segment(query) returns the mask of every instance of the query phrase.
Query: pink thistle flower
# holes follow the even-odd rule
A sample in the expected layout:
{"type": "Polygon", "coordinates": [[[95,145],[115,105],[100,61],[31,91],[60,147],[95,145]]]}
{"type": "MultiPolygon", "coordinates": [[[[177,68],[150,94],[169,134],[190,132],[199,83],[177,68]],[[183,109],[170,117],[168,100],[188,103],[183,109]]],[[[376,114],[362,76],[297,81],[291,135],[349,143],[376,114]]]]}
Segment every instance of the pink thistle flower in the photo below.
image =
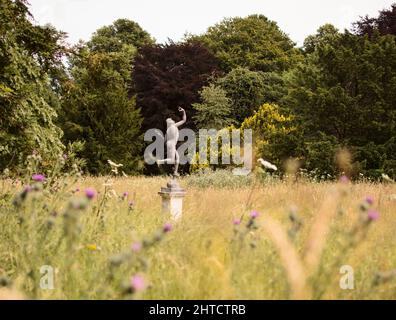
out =
{"type": "Polygon", "coordinates": [[[134,292],[137,292],[145,290],[146,286],[146,284],[145,279],[141,276],[137,275],[133,277],[132,276],[131,282],[131,286],[134,292]]]}
{"type": "Polygon", "coordinates": [[[348,177],[345,175],[344,175],[340,177],[340,182],[345,184],[349,182],[350,181],[348,177]]]}
{"type": "Polygon", "coordinates": [[[368,220],[371,221],[375,221],[379,219],[379,215],[378,211],[374,210],[369,210],[367,214],[368,220]]]}
{"type": "Polygon", "coordinates": [[[374,201],[374,198],[370,196],[367,196],[365,200],[367,204],[372,205],[373,205],[374,201]]]}
{"type": "Polygon", "coordinates": [[[129,195],[129,193],[128,192],[124,192],[122,196],[123,198],[127,198],[129,195]]]}
{"type": "Polygon", "coordinates": [[[164,225],[163,230],[164,233],[169,233],[171,230],[172,232],[173,226],[169,223],[168,223],[164,225]]]}
{"type": "Polygon", "coordinates": [[[252,211],[250,215],[252,219],[255,219],[259,217],[259,213],[256,211],[252,211]]]}
{"type": "Polygon", "coordinates": [[[138,242],[134,243],[133,243],[131,248],[133,252],[135,252],[136,253],[141,251],[142,247],[142,243],[138,242]]]}
{"type": "Polygon", "coordinates": [[[88,199],[91,200],[94,198],[95,198],[96,194],[96,191],[92,188],[88,188],[85,190],[85,194],[88,199]]]}
{"type": "Polygon", "coordinates": [[[38,182],[44,182],[46,178],[45,177],[43,174],[34,174],[32,177],[33,181],[38,182]]]}
{"type": "Polygon", "coordinates": [[[241,220],[239,219],[234,219],[233,222],[234,225],[237,226],[241,224],[241,220]]]}

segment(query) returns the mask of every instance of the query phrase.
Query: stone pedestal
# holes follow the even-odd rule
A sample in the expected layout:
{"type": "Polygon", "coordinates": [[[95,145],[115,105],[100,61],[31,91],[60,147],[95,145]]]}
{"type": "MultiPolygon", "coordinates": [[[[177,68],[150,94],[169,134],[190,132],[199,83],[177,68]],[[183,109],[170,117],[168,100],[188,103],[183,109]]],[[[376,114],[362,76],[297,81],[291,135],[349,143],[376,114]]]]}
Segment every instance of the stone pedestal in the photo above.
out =
{"type": "Polygon", "coordinates": [[[176,180],[172,179],[167,185],[167,187],[161,189],[159,193],[162,199],[162,213],[171,215],[172,219],[177,220],[182,217],[183,203],[183,199],[186,194],[186,190],[182,189],[176,180]]]}

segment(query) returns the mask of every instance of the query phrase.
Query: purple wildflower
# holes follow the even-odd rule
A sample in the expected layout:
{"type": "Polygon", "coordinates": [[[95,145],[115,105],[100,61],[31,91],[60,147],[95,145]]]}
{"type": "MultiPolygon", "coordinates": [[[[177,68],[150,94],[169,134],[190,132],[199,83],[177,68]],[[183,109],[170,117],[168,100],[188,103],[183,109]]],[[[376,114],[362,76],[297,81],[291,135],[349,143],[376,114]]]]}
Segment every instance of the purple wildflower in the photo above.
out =
{"type": "Polygon", "coordinates": [[[38,182],[44,182],[46,178],[45,177],[43,174],[34,174],[32,177],[33,181],[38,182]]]}
{"type": "Polygon", "coordinates": [[[133,243],[131,248],[133,252],[137,253],[137,252],[141,251],[142,247],[142,243],[138,242],[134,242],[136,243],[133,243]]]}
{"type": "Polygon", "coordinates": [[[345,175],[344,175],[340,177],[340,182],[345,184],[349,182],[350,181],[348,177],[345,175]]]}
{"type": "Polygon", "coordinates": [[[259,214],[257,211],[252,211],[250,216],[251,216],[252,219],[254,219],[258,218],[259,214]]]}
{"type": "Polygon", "coordinates": [[[92,200],[96,195],[96,191],[92,188],[88,188],[85,190],[85,194],[88,199],[92,200]]]}
{"type": "Polygon", "coordinates": [[[132,276],[131,282],[131,286],[134,292],[136,292],[143,291],[146,287],[145,279],[141,276],[137,275],[133,277],[132,276]]]}
{"type": "Polygon", "coordinates": [[[170,223],[168,223],[164,225],[163,230],[164,233],[168,233],[168,232],[172,231],[173,227],[170,223]]]}
{"type": "Polygon", "coordinates": [[[367,214],[368,220],[371,221],[375,221],[379,219],[379,215],[378,211],[374,210],[369,210],[367,214]]]}
{"type": "Polygon", "coordinates": [[[239,219],[234,219],[233,223],[236,227],[237,226],[241,224],[241,220],[239,219]]]}
{"type": "Polygon", "coordinates": [[[370,196],[367,196],[365,200],[367,204],[372,205],[373,205],[374,201],[374,198],[370,196]]]}

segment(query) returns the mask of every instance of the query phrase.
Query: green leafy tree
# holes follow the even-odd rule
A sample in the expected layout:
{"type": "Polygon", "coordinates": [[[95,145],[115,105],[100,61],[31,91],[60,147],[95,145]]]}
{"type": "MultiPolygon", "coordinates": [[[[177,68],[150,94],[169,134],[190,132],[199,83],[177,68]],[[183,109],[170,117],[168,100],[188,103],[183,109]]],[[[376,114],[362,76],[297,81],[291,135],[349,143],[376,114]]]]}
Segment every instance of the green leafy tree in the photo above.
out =
{"type": "MultiPolygon", "coordinates": [[[[304,128],[305,143],[320,142],[321,137],[320,132],[326,136],[326,143],[333,141],[342,146],[348,146],[355,151],[363,148],[367,155],[367,149],[370,145],[375,146],[388,144],[389,140],[396,135],[396,43],[393,36],[385,36],[361,37],[348,32],[340,33],[331,31],[325,36],[319,34],[310,39],[316,39],[311,51],[307,56],[306,63],[299,66],[288,75],[288,95],[283,101],[297,117],[304,128]]],[[[385,159],[380,159],[375,163],[366,161],[362,156],[365,152],[355,152],[355,160],[362,163],[362,170],[383,169],[385,159]]],[[[332,29],[326,26],[327,31],[332,29]]]]}
{"type": "Polygon", "coordinates": [[[334,136],[329,136],[319,132],[317,139],[308,141],[305,142],[303,151],[304,157],[304,167],[310,172],[316,174],[317,178],[325,179],[332,178],[336,175],[338,170],[336,161],[335,160],[336,153],[340,150],[341,146],[337,140],[334,136]]]}
{"type": "Polygon", "coordinates": [[[245,68],[238,67],[234,69],[224,77],[217,80],[216,84],[221,87],[232,101],[232,117],[236,120],[238,124],[242,123],[245,118],[250,116],[257,110],[259,106],[265,102],[266,82],[264,77],[264,73],[260,72],[251,71],[245,68]]]}
{"type": "Polygon", "coordinates": [[[58,42],[59,34],[40,27],[33,26],[30,21],[30,15],[26,1],[17,1],[1,0],[0,7],[0,104],[1,109],[0,118],[0,169],[10,168],[15,169],[21,168],[27,157],[34,151],[42,155],[43,160],[41,166],[49,168],[63,151],[64,147],[60,140],[62,132],[54,123],[57,116],[53,106],[57,101],[50,85],[50,77],[46,71],[59,59],[61,52],[58,42]]]}
{"type": "Polygon", "coordinates": [[[278,105],[281,107],[280,103],[284,96],[287,95],[287,89],[285,83],[285,77],[287,74],[287,72],[283,73],[271,72],[262,72],[261,75],[262,75],[264,84],[262,93],[264,102],[278,105]]]}
{"type": "Polygon", "coordinates": [[[140,129],[142,120],[139,109],[135,106],[135,98],[128,95],[128,84],[130,80],[130,62],[135,52],[130,48],[123,52],[111,53],[91,52],[84,47],[79,50],[78,59],[74,61],[71,70],[73,81],[69,84],[68,93],[64,104],[62,117],[66,141],[85,141],[85,147],[80,155],[86,160],[88,169],[93,174],[108,173],[108,160],[124,164],[123,170],[127,173],[135,173],[141,170],[140,155],[142,143],[140,129]]]}
{"type": "Polygon", "coordinates": [[[327,43],[331,43],[337,38],[340,36],[339,30],[336,28],[331,24],[325,24],[318,29],[316,34],[308,36],[304,41],[304,52],[307,53],[313,53],[317,47],[317,46],[324,45],[327,43]]]}
{"type": "Polygon", "coordinates": [[[221,129],[229,126],[233,124],[233,119],[231,118],[232,102],[226,95],[225,91],[219,87],[216,87],[213,83],[210,86],[204,87],[200,93],[202,102],[193,104],[193,107],[197,112],[194,118],[194,121],[197,127],[197,128],[216,129],[221,129]]]}
{"type": "Polygon", "coordinates": [[[227,18],[214,26],[210,27],[205,34],[198,36],[190,36],[187,40],[198,40],[205,44],[214,55],[221,61],[223,69],[228,72],[237,67],[244,67],[252,70],[268,72],[286,70],[300,59],[300,53],[294,46],[294,44],[286,34],[280,30],[276,23],[261,15],[251,15],[245,18],[236,17],[234,18],[227,18]]]}
{"type": "Polygon", "coordinates": [[[135,22],[127,19],[118,19],[111,25],[102,27],[95,32],[90,40],[87,44],[89,49],[93,51],[109,53],[110,52],[117,52],[122,51],[124,45],[128,45],[138,49],[145,45],[153,45],[155,41],[152,37],[135,22]]]}
{"type": "Polygon", "coordinates": [[[86,44],[82,43],[76,48],[76,54],[71,57],[70,62],[71,81],[65,85],[67,92],[62,113],[62,124],[65,134],[65,142],[80,141],[84,143],[84,148],[80,155],[86,160],[88,170],[94,174],[108,173],[108,166],[107,161],[111,160],[123,164],[123,170],[127,173],[136,173],[142,169],[141,153],[142,143],[142,138],[140,134],[142,119],[139,108],[137,108],[135,96],[130,94],[130,89],[132,85],[132,73],[134,61],[137,52],[140,47],[153,44],[155,40],[135,22],[124,19],[118,19],[112,25],[99,28],[86,44]]]}

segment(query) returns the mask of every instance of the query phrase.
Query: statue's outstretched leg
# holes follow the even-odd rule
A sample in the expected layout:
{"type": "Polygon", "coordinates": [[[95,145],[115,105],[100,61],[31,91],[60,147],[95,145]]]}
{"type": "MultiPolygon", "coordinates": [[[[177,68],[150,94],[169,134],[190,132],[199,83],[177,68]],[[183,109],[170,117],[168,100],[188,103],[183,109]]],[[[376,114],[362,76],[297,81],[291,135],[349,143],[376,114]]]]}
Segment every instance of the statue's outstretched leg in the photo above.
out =
{"type": "Polygon", "coordinates": [[[179,176],[178,169],[179,167],[180,157],[177,151],[175,146],[171,145],[172,146],[168,146],[168,156],[170,156],[166,159],[161,160],[157,160],[157,164],[158,166],[166,164],[172,165],[173,163],[175,166],[173,176],[179,176]]]}

